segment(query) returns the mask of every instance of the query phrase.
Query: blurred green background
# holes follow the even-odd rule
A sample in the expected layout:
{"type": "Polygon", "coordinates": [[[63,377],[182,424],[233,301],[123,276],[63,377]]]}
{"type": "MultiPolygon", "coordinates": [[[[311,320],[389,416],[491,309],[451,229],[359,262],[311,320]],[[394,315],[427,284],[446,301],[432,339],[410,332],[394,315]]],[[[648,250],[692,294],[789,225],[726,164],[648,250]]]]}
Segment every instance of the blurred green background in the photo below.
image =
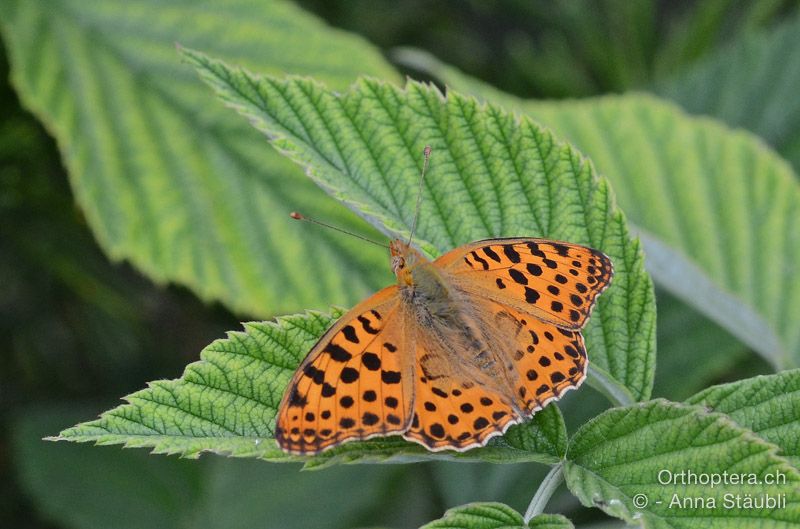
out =
{"type": "MultiPolygon", "coordinates": [[[[73,197],[55,140],[22,105],[10,84],[8,59],[3,48],[0,57],[0,331],[3,345],[0,366],[0,526],[28,528],[161,527],[414,527],[440,516],[446,508],[470,501],[499,499],[523,511],[547,469],[540,465],[495,466],[480,464],[429,463],[400,466],[350,466],[300,474],[295,466],[204,457],[199,462],[147,455],[146,451],[47,443],[38,440],[118,404],[120,396],[144,387],[149,380],[177,377],[205,345],[252,316],[203,303],[185,288],[156,286],[127,264],[112,263],[97,245],[73,197]]],[[[570,98],[638,90],[670,94],[670,85],[713,56],[796,23],[799,2],[710,0],[704,2],[627,0],[536,2],[511,0],[503,2],[458,1],[302,0],[299,4],[336,27],[362,35],[394,60],[396,47],[417,47],[507,92],[531,98],[570,98]]],[[[658,350],[676,353],[659,357],[655,395],[678,400],[714,382],[732,380],[768,371],[767,365],[726,333],[706,322],[663,292],[659,292],[658,350]],[[714,351],[690,377],[681,369],[688,354],[705,349],[714,351]],[[691,339],[693,350],[680,346],[691,339]]],[[[791,160],[800,150],[800,127],[780,129],[748,120],[748,112],[734,113],[684,97],[691,112],[712,114],[734,125],[754,130],[791,160]]],[[[580,508],[576,500],[566,493],[555,496],[550,510],[564,513],[582,527],[601,527],[602,514],[580,508]]],[[[606,404],[587,387],[578,406],[571,395],[563,404],[572,429],[606,404]]],[[[786,114],[800,122],[797,110],[787,107],[786,114]]],[[[797,53],[787,46],[784,65],[797,53]]]]}

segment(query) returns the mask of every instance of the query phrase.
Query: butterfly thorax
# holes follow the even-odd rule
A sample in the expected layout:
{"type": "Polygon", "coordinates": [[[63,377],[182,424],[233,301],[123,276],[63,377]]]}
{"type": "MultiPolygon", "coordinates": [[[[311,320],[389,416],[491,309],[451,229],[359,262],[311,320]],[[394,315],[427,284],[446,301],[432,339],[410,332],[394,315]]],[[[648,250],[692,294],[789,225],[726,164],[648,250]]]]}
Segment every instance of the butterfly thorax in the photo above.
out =
{"type": "Polygon", "coordinates": [[[391,261],[392,269],[396,276],[402,294],[408,302],[413,298],[417,298],[417,304],[435,300],[446,301],[450,298],[450,290],[440,271],[434,266],[432,262],[411,246],[400,240],[394,240],[390,243],[391,261]]]}
{"type": "Polygon", "coordinates": [[[432,317],[442,317],[446,318],[452,316],[451,311],[455,306],[453,297],[455,293],[438,268],[428,259],[405,242],[400,240],[393,240],[390,244],[392,269],[397,277],[401,300],[415,312],[418,319],[425,321],[432,317]]]}
{"type": "MultiPolygon", "coordinates": [[[[473,356],[459,359],[468,363],[490,375],[496,375],[494,363],[487,352],[487,346],[479,329],[479,325],[472,316],[469,304],[462,293],[458,291],[437,266],[403,241],[395,240],[390,245],[392,256],[392,267],[398,279],[400,297],[404,305],[409,309],[418,325],[418,330],[423,333],[425,342],[446,346],[455,351],[471,351],[473,356]]],[[[455,358],[446,358],[447,363],[453,362],[455,358]]]]}

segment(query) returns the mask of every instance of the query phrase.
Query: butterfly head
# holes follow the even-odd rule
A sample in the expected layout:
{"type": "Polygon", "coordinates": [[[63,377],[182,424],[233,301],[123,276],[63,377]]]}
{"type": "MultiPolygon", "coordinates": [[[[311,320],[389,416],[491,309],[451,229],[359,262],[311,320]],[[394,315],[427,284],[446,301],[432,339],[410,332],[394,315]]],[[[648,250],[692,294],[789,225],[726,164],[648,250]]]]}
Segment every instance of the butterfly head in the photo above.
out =
{"type": "Polygon", "coordinates": [[[425,260],[420,253],[404,241],[396,239],[390,242],[391,265],[393,273],[396,275],[401,285],[410,285],[414,284],[412,272],[413,268],[419,263],[425,260]]]}

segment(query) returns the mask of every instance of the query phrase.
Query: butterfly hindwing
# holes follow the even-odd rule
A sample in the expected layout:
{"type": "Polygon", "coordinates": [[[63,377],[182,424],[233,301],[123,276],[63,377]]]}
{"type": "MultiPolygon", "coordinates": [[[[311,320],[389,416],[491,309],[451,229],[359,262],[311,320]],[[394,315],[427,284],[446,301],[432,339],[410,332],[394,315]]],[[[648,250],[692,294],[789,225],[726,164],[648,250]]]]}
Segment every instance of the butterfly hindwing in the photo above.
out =
{"type": "Polygon", "coordinates": [[[412,395],[410,381],[413,357],[403,352],[411,345],[405,343],[403,319],[398,313],[400,309],[396,294],[397,288],[393,286],[380,291],[357,306],[340,319],[317,343],[299,367],[289,385],[280,406],[276,426],[275,437],[282,449],[295,454],[313,454],[351,439],[364,439],[374,436],[403,432],[410,421],[412,395]]]}
{"type": "MultiPolygon", "coordinates": [[[[448,449],[462,451],[485,444],[489,438],[503,433],[511,425],[521,420],[508,398],[493,390],[475,382],[474,378],[469,377],[469,372],[455,372],[449,375],[433,376],[418,367],[415,376],[415,397],[412,423],[403,438],[417,442],[433,451],[448,449]]],[[[417,345],[417,365],[421,366],[420,359],[434,355],[450,356],[444,351],[437,351],[423,345],[417,345]]]]}
{"type": "Polygon", "coordinates": [[[578,388],[585,378],[588,361],[580,330],[569,329],[544,321],[509,306],[487,299],[474,299],[471,312],[475,318],[476,328],[480,328],[480,339],[475,348],[457,339],[464,331],[456,332],[444,341],[420,340],[417,345],[413,417],[410,428],[403,436],[432,450],[452,449],[460,451],[485,444],[489,438],[504,433],[508,427],[525,419],[570,389],[578,388]],[[485,363],[491,366],[488,373],[473,361],[489,351],[482,346],[489,344],[495,345],[485,363]]]}
{"type": "Polygon", "coordinates": [[[563,242],[532,238],[512,238],[480,241],[454,249],[438,258],[435,263],[451,272],[465,290],[505,303],[542,319],[566,328],[579,329],[585,325],[597,297],[609,284],[613,275],[613,267],[609,258],[601,252],[584,246],[563,242]]]}
{"type": "Polygon", "coordinates": [[[487,307],[494,315],[493,332],[503,336],[513,336],[515,345],[505,354],[510,354],[514,372],[513,383],[515,395],[520,408],[528,415],[544,407],[549,401],[559,398],[567,390],[577,388],[585,380],[588,362],[582,335],[579,330],[567,329],[535,318],[512,307],[495,302],[489,301],[487,307]]]}

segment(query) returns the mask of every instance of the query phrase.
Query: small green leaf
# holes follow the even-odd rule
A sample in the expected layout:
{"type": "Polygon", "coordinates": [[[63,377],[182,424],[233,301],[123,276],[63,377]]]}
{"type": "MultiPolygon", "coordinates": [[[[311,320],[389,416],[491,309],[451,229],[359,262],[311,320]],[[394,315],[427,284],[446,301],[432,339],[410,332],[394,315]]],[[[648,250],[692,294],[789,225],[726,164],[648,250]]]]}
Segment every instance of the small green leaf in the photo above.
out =
{"type": "Polygon", "coordinates": [[[262,137],[247,124],[218,105],[175,53],[175,42],[206,48],[239,64],[264,72],[312,74],[339,89],[347,86],[361,73],[393,80],[401,79],[374,48],[358,37],[328,27],[290,2],[249,0],[163,2],[151,0],[12,0],[0,2],[0,28],[10,55],[12,78],[24,104],[39,117],[58,141],[74,193],[98,241],[111,258],[129,260],[155,281],[184,283],[205,300],[220,300],[234,310],[264,317],[333,304],[351,304],[382,285],[389,277],[385,254],[376,248],[301,226],[287,218],[292,209],[305,209],[358,232],[366,225],[322,193],[289,162],[265,145],[262,137]]]}
{"type": "Polygon", "coordinates": [[[794,527],[800,518],[800,473],[783,458],[777,455],[777,447],[763,440],[721,413],[710,413],[701,407],[656,400],[625,408],[612,409],[595,418],[578,431],[571,442],[565,467],[566,484],[584,505],[597,507],[632,524],[652,529],[737,528],[768,527],[772,529],[794,527]],[[696,476],[717,476],[722,480],[724,475],[746,475],[745,484],[730,482],[712,486],[696,476]],[[740,502],[747,496],[762,498],[768,495],[776,501],[786,501],[774,506],[749,506],[737,503],[737,494],[740,502]],[[765,483],[751,484],[751,475],[765,483]],[[774,486],[765,481],[776,478],[774,486]]]}
{"type": "Polygon", "coordinates": [[[442,518],[424,525],[419,529],[524,529],[528,528],[535,529],[574,529],[573,524],[565,516],[554,514],[542,514],[535,517],[526,525],[521,514],[505,504],[493,502],[477,502],[452,508],[447,511],[442,518]]]}
{"type": "Polygon", "coordinates": [[[705,406],[713,411],[727,414],[740,425],[749,429],[780,448],[782,453],[795,467],[800,468],[800,370],[792,370],[769,376],[761,376],[709,388],[688,399],[687,403],[705,406]]]}
{"type": "Polygon", "coordinates": [[[259,77],[186,49],[185,56],[226,102],[238,110],[267,135],[275,147],[306,168],[306,173],[323,188],[391,236],[407,236],[412,220],[424,144],[433,148],[429,174],[424,183],[419,224],[415,236],[419,245],[431,256],[468,242],[491,237],[512,236],[538,236],[586,244],[605,251],[614,262],[615,276],[610,288],[603,294],[585,331],[591,361],[637,399],[646,398],[651,390],[654,365],[654,302],[651,282],[644,271],[638,242],[630,239],[622,213],[615,206],[607,184],[576,151],[530,121],[450,92],[445,99],[435,88],[410,81],[405,90],[371,79],[363,79],[342,95],[308,79],[259,77]]]}
{"type": "Polygon", "coordinates": [[[788,164],[748,133],[730,130],[715,121],[688,116],[674,106],[642,93],[557,103],[521,100],[470,78],[424,54],[417,53],[411,58],[416,67],[431,71],[451,87],[506,106],[540,121],[579,147],[613,184],[620,204],[643,242],[648,268],[656,283],[724,328],[777,367],[800,366],[800,282],[795,280],[800,260],[800,183],[788,164]]]}
{"type": "Polygon", "coordinates": [[[521,514],[505,504],[493,502],[473,503],[449,509],[442,518],[424,525],[419,529],[524,529],[525,525],[521,514]]]}
{"type": "Polygon", "coordinates": [[[656,85],[656,92],[675,101],[691,113],[712,115],[735,127],[743,127],[759,135],[794,164],[795,171],[800,170],[800,100],[797,96],[797,87],[800,83],[800,23],[800,11],[775,27],[744,35],[731,44],[704,58],[686,70],[656,85]]]}
{"type": "Polygon", "coordinates": [[[433,454],[417,444],[407,442],[399,437],[374,439],[358,443],[348,443],[313,458],[302,458],[283,454],[273,439],[275,415],[286,385],[302,359],[318,338],[342,312],[334,311],[331,315],[314,312],[280,318],[275,322],[245,323],[245,332],[231,332],[227,339],[216,340],[202,351],[200,361],[189,365],[180,380],[151,382],[150,387],[126,397],[127,403],[105,413],[99,419],[67,429],[52,439],[153,448],[154,453],[179,454],[185,457],[198,457],[203,451],[238,457],[254,457],[271,461],[306,461],[308,467],[315,468],[352,461],[394,462],[449,458],[498,462],[533,461],[555,463],[565,454],[567,435],[563,420],[556,406],[552,405],[537,413],[531,421],[512,427],[503,438],[493,439],[488,446],[461,454],[433,454]]]}
{"type": "Polygon", "coordinates": [[[507,505],[500,503],[471,503],[450,509],[439,519],[424,525],[419,529],[525,529],[529,527],[537,529],[574,529],[572,522],[559,514],[542,514],[531,520],[529,524],[525,524],[522,515],[507,505]]]}
{"type": "Polygon", "coordinates": [[[574,526],[570,520],[561,514],[541,514],[531,519],[527,526],[532,529],[574,529],[574,526]]]}

